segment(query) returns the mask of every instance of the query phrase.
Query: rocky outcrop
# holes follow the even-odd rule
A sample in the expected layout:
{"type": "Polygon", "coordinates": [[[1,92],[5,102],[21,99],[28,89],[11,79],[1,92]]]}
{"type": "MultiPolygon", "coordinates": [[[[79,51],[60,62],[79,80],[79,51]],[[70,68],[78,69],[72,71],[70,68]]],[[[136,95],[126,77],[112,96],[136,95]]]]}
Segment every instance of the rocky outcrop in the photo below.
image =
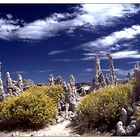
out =
{"type": "Polygon", "coordinates": [[[117,136],[122,136],[126,135],[126,132],[123,126],[123,124],[120,120],[117,124],[117,136]]]}
{"type": "Polygon", "coordinates": [[[109,61],[110,75],[110,79],[111,85],[116,85],[117,83],[117,79],[116,78],[114,66],[112,57],[110,53],[107,54],[109,61]]]}
{"type": "Polygon", "coordinates": [[[107,56],[109,61],[109,65],[110,73],[106,74],[105,78],[100,65],[100,60],[98,56],[95,56],[95,78],[93,80],[92,86],[91,90],[94,91],[92,90],[96,90],[102,87],[110,85],[116,85],[118,83],[117,80],[115,72],[115,70],[112,57],[111,54],[108,53],[107,56]]]}
{"type": "Polygon", "coordinates": [[[95,85],[94,83],[95,89],[100,89],[98,88],[106,86],[106,83],[103,72],[102,72],[100,64],[100,60],[98,56],[95,56],[95,85]]]}
{"type": "Polygon", "coordinates": [[[1,61],[0,63],[0,101],[3,101],[4,100],[6,95],[5,94],[4,90],[3,83],[1,76],[2,75],[1,70],[1,61]]]}

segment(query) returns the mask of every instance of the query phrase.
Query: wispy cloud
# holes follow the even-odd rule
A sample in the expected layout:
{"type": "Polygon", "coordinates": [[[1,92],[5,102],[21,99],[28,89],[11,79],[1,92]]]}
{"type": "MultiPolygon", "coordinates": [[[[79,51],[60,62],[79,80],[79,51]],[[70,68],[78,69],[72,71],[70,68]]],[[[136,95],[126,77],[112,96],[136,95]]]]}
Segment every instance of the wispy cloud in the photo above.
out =
{"type": "Polygon", "coordinates": [[[24,74],[29,72],[26,71],[15,71],[10,73],[17,74],[24,74]]]}
{"type": "Polygon", "coordinates": [[[83,55],[87,57],[82,58],[82,60],[91,60],[93,59],[95,55],[99,55],[103,59],[107,59],[106,54],[109,52],[111,52],[113,59],[131,58],[140,58],[140,52],[138,50],[134,49],[134,45],[129,45],[129,42],[126,46],[126,42],[124,47],[123,44],[119,45],[118,43],[123,40],[124,41],[128,41],[133,39],[136,38],[137,35],[140,35],[140,25],[133,25],[133,26],[129,28],[125,28],[119,31],[117,31],[107,36],[100,38],[97,39],[93,41],[88,42],[76,47],[75,49],[81,49],[85,51],[83,54],[83,55]]]}
{"type": "Polygon", "coordinates": [[[88,73],[80,73],[79,75],[84,76],[88,76],[92,74],[88,73]]]}
{"type": "Polygon", "coordinates": [[[80,59],[52,59],[49,61],[53,61],[64,62],[69,62],[76,61],[80,61],[80,59]]]}
{"type": "Polygon", "coordinates": [[[126,58],[140,58],[140,53],[137,51],[119,51],[121,52],[112,53],[112,55],[113,59],[117,59],[126,58]]]}
{"type": "Polygon", "coordinates": [[[40,70],[32,71],[35,73],[43,73],[52,72],[54,70],[50,69],[46,69],[48,70],[40,70]]]}
{"type": "Polygon", "coordinates": [[[93,72],[93,68],[87,68],[83,71],[88,72],[93,72]]]}
{"type": "MultiPolygon", "coordinates": [[[[81,45],[76,48],[79,49],[84,49],[86,51],[95,51],[103,49],[106,49],[111,50],[113,48],[108,48],[112,45],[115,45],[113,44],[120,42],[118,41],[132,39],[136,37],[136,35],[139,35],[140,33],[140,25],[133,25],[132,27],[128,28],[124,28],[123,30],[119,31],[117,31],[113,33],[108,36],[103,37],[98,39],[97,40],[88,42],[81,45]]],[[[113,49],[114,50],[118,50],[116,49],[120,48],[120,45],[116,44],[115,48],[114,46],[113,49]]]]}
{"type": "MultiPolygon", "coordinates": [[[[51,17],[47,17],[44,19],[39,19],[29,23],[25,23],[19,24],[19,20],[20,22],[23,20],[16,19],[18,20],[13,20],[13,15],[7,15],[8,19],[5,19],[1,18],[0,21],[0,39],[9,40],[13,39],[30,40],[38,40],[55,36],[59,35],[59,31],[65,30],[69,35],[69,32],[73,33],[74,30],[78,27],[83,27],[89,25],[90,27],[94,27],[99,25],[108,26],[114,24],[115,24],[114,20],[127,17],[137,13],[140,9],[135,6],[136,5],[130,4],[82,4],[84,5],[77,6],[72,14],[66,13],[60,14],[62,13],[55,13],[50,16],[51,17]]],[[[106,38],[106,40],[110,41],[110,38],[106,38]]],[[[103,43],[107,44],[107,41],[103,43]]]]}
{"type": "MultiPolygon", "coordinates": [[[[127,76],[128,74],[129,71],[131,75],[132,74],[133,74],[134,69],[130,69],[126,70],[127,69],[122,69],[116,68],[115,71],[116,75],[119,76],[127,76]]],[[[103,72],[109,72],[111,70],[109,69],[102,69],[103,72]]]]}
{"type": "Polygon", "coordinates": [[[79,9],[85,14],[80,15],[78,18],[78,20],[80,23],[85,22],[90,24],[94,26],[97,25],[105,25],[106,23],[109,24],[114,24],[113,21],[113,20],[127,16],[130,16],[132,14],[136,14],[140,9],[135,6],[136,5],[126,4],[85,4],[79,9]]]}
{"type": "MultiPolygon", "coordinates": [[[[135,50],[125,50],[123,51],[119,51],[112,53],[111,54],[113,59],[122,59],[129,58],[140,59],[140,55],[139,51],[135,50]]],[[[97,54],[93,53],[94,54],[90,53],[89,57],[88,54],[88,53],[86,54],[87,56],[79,60],[87,61],[90,60],[94,60],[94,56],[97,54]]],[[[109,52],[107,50],[105,54],[101,54],[97,53],[100,57],[100,59],[107,59],[109,58],[105,55],[109,52]]]]}
{"type": "Polygon", "coordinates": [[[54,50],[56,51],[52,51],[47,54],[49,55],[54,55],[62,53],[67,52],[67,50],[54,50]]]}
{"type": "MultiPolygon", "coordinates": [[[[140,63],[140,61],[129,61],[131,62],[127,62],[127,64],[136,64],[137,62],[140,63]]],[[[139,59],[140,59],[140,58],[139,57],[139,59]]]]}
{"type": "MultiPolygon", "coordinates": [[[[118,77],[125,76],[129,75],[128,74],[129,71],[131,75],[133,74],[134,70],[135,69],[125,69],[115,68],[115,72],[118,77]]],[[[94,68],[87,68],[83,70],[82,70],[81,74],[84,75],[89,75],[93,73],[94,73],[94,68]]],[[[103,73],[105,74],[106,72],[106,74],[110,72],[110,69],[102,69],[103,73]]]]}

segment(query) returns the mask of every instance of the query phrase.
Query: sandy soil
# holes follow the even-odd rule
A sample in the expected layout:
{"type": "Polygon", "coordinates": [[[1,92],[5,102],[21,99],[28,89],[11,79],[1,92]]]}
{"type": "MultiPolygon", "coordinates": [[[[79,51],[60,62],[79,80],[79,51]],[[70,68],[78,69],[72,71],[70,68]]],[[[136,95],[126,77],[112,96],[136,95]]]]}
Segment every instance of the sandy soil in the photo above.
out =
{"type": "Polygon", "coordinates": [[[19,131],[13,131],[9,132],[3,131],[5,132],[0,132],[0,136],[7,136],[7,137],[12,135],[14,133],[19,132],[20,136],[31,136],[31,134],[33,134],[39,136],[77,136],[72,132],[72,128],[67,126],[71,123],[70,122],[69,120],[65,120],[65,121],[56,125],[54,125],[47,127],[44,128],[39,130],[40,131],[32,131],[28,130],[27,132],[19,131]]]}

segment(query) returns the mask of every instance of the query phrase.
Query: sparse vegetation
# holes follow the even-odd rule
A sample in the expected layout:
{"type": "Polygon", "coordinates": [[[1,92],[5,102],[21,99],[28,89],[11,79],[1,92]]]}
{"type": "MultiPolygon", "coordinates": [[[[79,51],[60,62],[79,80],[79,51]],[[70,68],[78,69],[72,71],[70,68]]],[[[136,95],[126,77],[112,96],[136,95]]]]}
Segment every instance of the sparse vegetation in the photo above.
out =
{"type": "Polygon", "coordinates": [[[10,120],[14,120],[19,121],[33,125],[43,124],[48,120],[54,117],[54,116],[56,112],[56,104],[60,99],[63,91],[62,87],[58,85],[53,85],[55,86],[46,87],[48,86],[33,86],[26,90],[26,91],[15,97],[11,97],[7,98],[4,102],[1,103],[0,108],[0,118],[10,120]]]}
{"type": "Polygon", "coordinates": [[[35,86],[31,86],[28,90],[27,88],[26,92],[31,92],[29,93],[35,94],[39,93],[44,94],[50,97],[54,102],[55,103],[57,104],[61,98],[62,96],[63,90],[62,86],[58,85],[46,86],[41,86],[33,85],[35,86]]]}
{"type": "MultiPolygon", "coordinates": [[[[130,103],[130,101],[129,97],[131,92],[132,86],[131,84],[119,84],[121,85],[111,86],[105,87],[98,90],[94,93],[89,94],[84,97],[83,98],[79,104],[78,109],[79,110],[84,114],[87,116],[88,116],[89,122],[92,121],[93,125],[96,124],[103,122],[105,122],[108,124],[114,123],[115,121],[116,123],[120,116],[120,109],[130,103]]],[[[85,123],[87,123],[86,121],[85,123]]]]}

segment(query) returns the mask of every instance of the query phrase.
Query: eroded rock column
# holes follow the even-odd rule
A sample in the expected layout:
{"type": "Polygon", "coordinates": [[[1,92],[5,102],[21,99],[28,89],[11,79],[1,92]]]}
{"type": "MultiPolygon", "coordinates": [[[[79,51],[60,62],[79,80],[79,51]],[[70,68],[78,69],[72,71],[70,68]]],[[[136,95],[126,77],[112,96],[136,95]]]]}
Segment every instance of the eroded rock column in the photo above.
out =
{"type": "Polygon", "coordinates": [[[112,57],[110,53],[107,54],[109,60],[110,74],[110,80],[112,85],[116,85],[117,83],[117,79],[116,78],[114,66],[112,57]]]}
{"type": "Polygon", "coordinates": [[[19,86],[21,93],[23,90],[23,79],[21,74],[18,74],[18,88],[19,86]]]}
{"type": "Polygon", "coordinates": [[[3,101],[5,98],[5,94],[4,90],[3,83],[1,76],[2,75],[1,70],[1,61],[0,64],[0,101],[3,101]]]}
{"type": "Polygon", "coordinates": [[[100,60],[98,56],[95,56],[95,89],[98,89],[101,85],[102,87],[106,86],[106,83],[104,75],[101,69],[100,62],[100,60]]]}

